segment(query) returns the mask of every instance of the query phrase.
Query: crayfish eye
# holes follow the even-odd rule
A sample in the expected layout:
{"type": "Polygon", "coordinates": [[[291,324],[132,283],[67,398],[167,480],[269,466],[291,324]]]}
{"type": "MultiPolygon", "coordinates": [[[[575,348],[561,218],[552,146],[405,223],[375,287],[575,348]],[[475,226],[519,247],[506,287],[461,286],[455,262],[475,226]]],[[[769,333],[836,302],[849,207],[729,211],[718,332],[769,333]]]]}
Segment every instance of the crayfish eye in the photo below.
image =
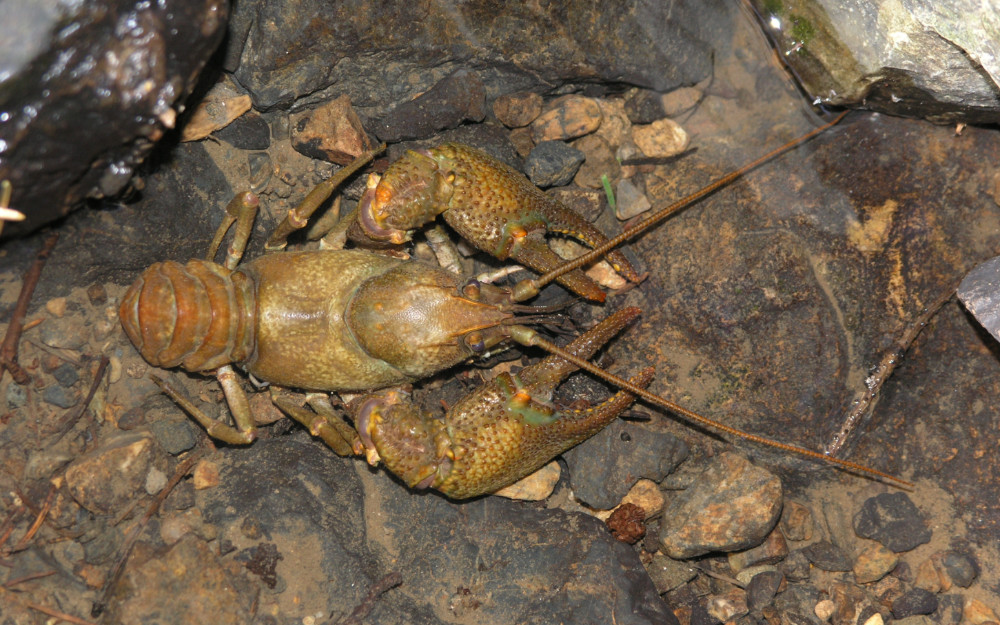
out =
{"type": "Polygon", "coordinates": [[[477,279],[472,279],[462,286],[462,295],[472,300],[479,300],[481,292],[481,284],[477,279]]]}
{"type": "Polygon", "coordinates": [[[477,330],[466,335],[464,339],[467,347],[474,353],[481,353],[485,351],[486,347],[482,334],[477,330]]]}

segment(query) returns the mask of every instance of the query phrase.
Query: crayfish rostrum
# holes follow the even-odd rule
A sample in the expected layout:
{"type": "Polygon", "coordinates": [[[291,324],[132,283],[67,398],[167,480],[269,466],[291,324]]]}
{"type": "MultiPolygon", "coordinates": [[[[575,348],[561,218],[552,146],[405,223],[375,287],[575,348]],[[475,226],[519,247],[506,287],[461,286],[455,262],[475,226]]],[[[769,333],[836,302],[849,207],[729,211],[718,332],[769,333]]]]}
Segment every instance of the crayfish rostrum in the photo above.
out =
{"type": "MultiPolygon", "coordinates": [[[[538,190],[521,175],[472,147],[450,144],[429,150],[407,153],[380,177],[372,175],[358,209],[342,225],[371,239],[401,242],[438,214],[477,247],[502,259],[511,257],[544,274],[541,278],[524,280],[509,289],[422,262],[401,259],[361,249],[329,249],[275,252],[239,265],[257,209],[257,198],[249,193],[236,197],[209,250],[213,259],[225,232],[236,222],[236,235],[223,264],[195,259],[184,265],[171,261],[151,265],[124,295],[119,312],[125,331],[147,361],[158,367],[180,366],[189,371],[215,371],[233,415],[235,427],[207,416],[168,382],[153,379],[215,438],[234,444],[250,443],[257,434],[234,364],[258,380],[270,383],[274,403],[342,455],[363,454],[373,464],[380,461],[412,487],[434,488],[454,499],[490,493],[523,477],[609,424],[639,396],[688,418],[732,434],[813,457],[826,458],[817,453],[750,435],[707,419],[644,390],[654,375],[650,368],[625,381],[598,368],[587,360],[640,313],[635,307],[619,310],[560,349],[526,326],[518,313],[538,312],[522,303],[553,279],[588,300],[604,301],[604,292],[578,269],[620,243],[623,236],[611,240],[538,190]],[[427,414],[412,404],[405,386],[512,341],[549,350],[549,356],[515,374],[503,373],[453,405],[442,418],[427,414]],[[550,400],[561,380],[581,367],[623,389],[603,403],[581,411],[556,410],[550,400]],[[351,403],[353,428],[325,401],[311,401],[309,411],[275,387],[328,392],[360,392],[366,394],[351,403]],[[571,235],[596,248],[581,259],[563,263],[548,249],[544,237],[548,231],[571,235]]],[[[312,211],[347,177],[366,164],[369,154],[321,185],[274,230],[268,248],[282,249],[289,233],[305,225],[312,211]]],[[[608,258],[628,280],[640,279],[624,257],[616,253],[608,258]]],[[[639,233],[678,209],[679,204],[664,209],[627,234],[639,233]]],[[[828,460],[858,471],[878,473],[845,460],[828,460]]]]}

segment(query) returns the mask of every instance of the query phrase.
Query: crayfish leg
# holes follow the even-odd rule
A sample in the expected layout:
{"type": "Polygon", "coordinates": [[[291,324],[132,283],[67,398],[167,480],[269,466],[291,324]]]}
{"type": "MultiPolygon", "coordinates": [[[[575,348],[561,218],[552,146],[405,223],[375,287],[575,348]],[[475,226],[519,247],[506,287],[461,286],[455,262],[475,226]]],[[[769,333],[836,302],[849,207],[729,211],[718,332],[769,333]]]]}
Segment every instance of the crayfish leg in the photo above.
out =
{"type": "Polygon", "coordinates": [[[156,376],[151,376],[152,380],[176,403],[205,429],[210,437],[231,444],[248,444],[256,440],[256,427],[252,419],[246,394],[239,385],[232,367],[227,365],[218,369],[217,377],[225,395],[236,427],[230,425],[208,416],[196,405],[171,383],[156,376]]]}
{"type": "Polygon", "coordinates": [[[311,403],[317,413],[295,403],[290,397],[277,393],[272,388],[271,397],[272,402],[283,412],[306,427],[311,434],[319,438],[338,455],[344,457],[359,455],[364,451],[357,433],[333,412],[331,406],[329,411],[323,409],[323,404],[311,403]]]}

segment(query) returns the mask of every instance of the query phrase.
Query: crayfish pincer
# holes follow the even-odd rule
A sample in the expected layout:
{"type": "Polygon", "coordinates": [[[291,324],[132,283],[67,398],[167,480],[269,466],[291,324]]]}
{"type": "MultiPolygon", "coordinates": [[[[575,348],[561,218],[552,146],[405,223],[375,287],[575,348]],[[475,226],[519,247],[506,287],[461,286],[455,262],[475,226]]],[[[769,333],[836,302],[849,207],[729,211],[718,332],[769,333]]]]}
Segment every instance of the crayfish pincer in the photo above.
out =
{"type": "MultiPolygon", "coordinates": [[[[654,373],[648,368],[627,381],[595,366],[587,359],[640,314],[636,308],[618,310],[561,349],[527,326],[545,312],[523,304],[545,284],[575,274],[563,284],[581,296],[602,300],[604,294],[577,269],[621,243],[573,223],[558,205],[541,204],[525,180],[473,148],[452,145],[404,160],[381,179],[372,178],[359,211],[347,217],[348,226],[372,220],[383,233],[421,221],[384,215],[387,210],[434,216],[439,213],[485,226],[469,232],[475,244],[503,258],[512,255],[545,274],[507,287],[492,284],[492,279],[466,277],[437,266],[354,248],[274,252],[240,264],[257,210],[257,197],[241,193],[229,206],[205,260],[155,263],[125,293],[118,312],[127,335],[149,364],[198,372],[214,371],[226,397],[235,426],[207,416],[170,383],[154,376],[154,381],[214,437],[232,444],[252,443],[257,433],[246,395],[234,366],[270,386],[274,404],[342,455],[365,455],[371,464],[381,462],[413,488],[434,488],[451,497],[464,498],[490,493],[525,476],[606,426],[639,397],[698,423],[763,444],[834,463],[853,470],[892,478],[864,466],[751,435],[708,419],[645,390],[654,373]],[[444,416],[429,415],[414,405],[407,390],[409,384],[512,343],[548,350],[550,356],[516,373],[503,373],[453,405],[444,416]],[[564,378],[580,368],[617,386],[621,391],[602,403],[581,411],[559,410],[551,404],[554,391],[564,378]],[[557,265],[542,248],[547,229],[574,232],[596,249],[581,259],[557,265]],[[360,392],[364,396],[351,402],[350,424],[324,396],[311,395],[307,410],[278,387],[325,392],[360,392]],[[235,233],[223,264],[212,262],[227,230],[235,223],[235,233]],[[490,247],[499,228],[501,245],[490,247]]],[[[349,175],[361,168],[374,154],[367,154],[321,185],[278,226],[268,243],[269,250],[283,248],[288,234],[305,225],[312,211],[349,175]]],[[[672,204],[628,233],[639,233],[678,209],[672,204]]],[[[621,257],[626,277],[638,279],[621,257]]]]}

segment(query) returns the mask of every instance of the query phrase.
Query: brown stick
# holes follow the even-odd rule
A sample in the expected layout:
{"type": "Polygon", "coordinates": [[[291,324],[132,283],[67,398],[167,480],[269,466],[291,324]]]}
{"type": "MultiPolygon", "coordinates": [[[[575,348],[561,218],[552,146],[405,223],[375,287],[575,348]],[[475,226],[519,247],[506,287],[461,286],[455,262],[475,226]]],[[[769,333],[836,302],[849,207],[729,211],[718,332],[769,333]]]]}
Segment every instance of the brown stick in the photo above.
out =
{"type": "Polygon", "coordinates": [[[91,621],[85,620],[41,605],[33,602],[22,599],[13,592],[0,585],[0,590],[10,595],[13,600],[28,608],[44,613],[57,619],[78,625],[97,625],[91,621]]]}
{"type": "Polygon", "coordinates": [[[382,578],[371,587],[365,597],[352,613],[337,623],[337,625],[361,625],[362,622],[374,608],[376,600],[383,594],[389,590],[398,586],[402,583],[402,575],[397,571],[388,574],[382,578]]]}
{"type": "Polygon", "coordinates": [[[72,430],[76,423],[86,411],[90,404],[104,376],[106,370],[109,364],[109,357],[102,355],[93,381],[86,397],[82,404],[77,406],[61,427],[52,445],[58,443],[68,432],[72,430]]]}
{"type": "Polygon", "coordinates": [[[51,507],[56,491],[55,486],[51,486],[42,508],[38,513],[34,522],[25,535],[15,546],[11,548],[10,553],[21,551],[27,548],[44,521],[51,507]]]}
{"type": "Polygon", "coordinates": [[[113,590],[124,569],[135,543],[141,534],[149,520],[158,510],[162,503],[173,489],[203,455],[204,451],[200,450],[195,452],[179,464],[173,476],[157,496],[144,515],[128,534],[115,564],[103,587],[100,597],[93,605],[91,611],[91,616],[96,618],[104,611],[113,590]]]}
{"type": "Polygon", "coordinates": [[[58,239],[58,234],[54,233],[46,239],[34,262],[25,274],[21,290],[3,341],[0,345],[0,379],[4,369],[9,370],[15,382],[21,385],[27,384],[30,379],[26,371],[17,364],[18,346],[28,306],[41,274],[42,270],[58,239]]]}
{"type": "Polygon", "coordinates": [[[18,584],[37,579],[39,579],[53,575],[58,572],[54,570],[41,572],[27,575],[8,581],[3,584],[4,587],[9,588],[18,584]]]}

